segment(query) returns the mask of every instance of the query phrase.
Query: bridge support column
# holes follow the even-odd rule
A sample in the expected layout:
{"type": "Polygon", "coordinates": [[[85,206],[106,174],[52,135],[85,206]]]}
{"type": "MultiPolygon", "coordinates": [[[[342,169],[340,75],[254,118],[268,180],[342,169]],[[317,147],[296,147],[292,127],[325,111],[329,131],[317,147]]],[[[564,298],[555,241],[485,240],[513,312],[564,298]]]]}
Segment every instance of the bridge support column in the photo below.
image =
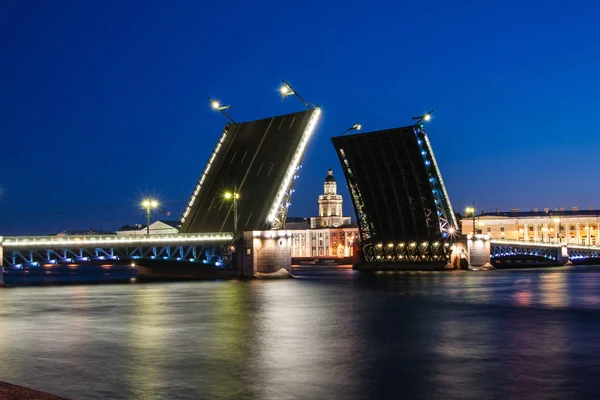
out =
{"type": "Polygon", "coordinates": [[[260,278],[278,278],[291,276],[291,236],[288,231],[282,230],[269,230],[265,231],[254,231],[244,232],[243,240],[244,242],[244,253],[241,260],[244,276],[249,277],[253,276],[260,278]]]}
{"type": "Polygon", "coordinates": [[[569,260],[568,249],[567,245],[562,245],[564,246],[559,247],[557,253],[557,262],[561,265],[562,265],[566,264],[569,260]]]}
{"type": "Polygon", "coordinates": [[[468,255],[469,263],[470,267],[491,267],[490,260],[490,236],[486,234],[482,234],[472,235],[470,234],[467,239],[468,239],[468,255]]]}

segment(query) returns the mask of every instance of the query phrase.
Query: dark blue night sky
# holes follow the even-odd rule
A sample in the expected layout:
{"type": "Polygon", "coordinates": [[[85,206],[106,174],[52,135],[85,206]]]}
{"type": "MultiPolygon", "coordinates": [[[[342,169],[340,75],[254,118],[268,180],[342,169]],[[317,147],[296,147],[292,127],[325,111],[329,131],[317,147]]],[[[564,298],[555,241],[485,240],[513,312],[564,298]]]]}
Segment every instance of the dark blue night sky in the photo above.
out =
{"type": "Polygon", "coordinates": [[[301,103],[290,97],[282,103],[276,88],[284,77],[308,100],[323,106],[323,120],[307,151],[289,215],[314,216],[328,165],[332,165],[345,198],[344,212],[355,217],[330,139],[357,121],[368,131],[411,124],[411,117],[436,109],[428,130],[453,206],[459,211],[474,200],[478,209],[495,210],[566,207],[599,208],[600,122],[600,54],[598,50],[600,2],[497,1],[302,2],[98,1],[4,1],[0,15],[1,62],[0,67],[0,119],[2,166],[0,177],[0,234],[41,234],[68,229],[115,229],[127,223],[144,222],[138,203],[146,192],[156,194],[170,213],[159,218],[177,220],[226,120],[210,110],[205,97],[214,96],[233,106],[231,114],[239,122],[303,109],[301,103]]]}

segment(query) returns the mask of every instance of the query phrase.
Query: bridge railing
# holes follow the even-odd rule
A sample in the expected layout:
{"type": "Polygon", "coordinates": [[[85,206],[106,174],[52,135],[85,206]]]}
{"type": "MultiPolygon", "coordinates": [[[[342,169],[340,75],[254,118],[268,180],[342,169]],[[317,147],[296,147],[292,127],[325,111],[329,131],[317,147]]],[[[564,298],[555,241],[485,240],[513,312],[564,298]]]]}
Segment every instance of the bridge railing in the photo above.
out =
{"type": "Polygon", "coordinates": [[[112,246],[135,245],[173,244],[213,242],[222,242],[233,240],[233,234],[228,232],[218,232],[216,233],[192,233],[137,235],[118,235],[114,234],[102,235],[80,235],[56,236],[10,236],[0,237],[0,246],[7,248],[36,247],[59,247],[82,246],[112,246]]]}
{"type": "Polygon", "coordinates": [[[568,245],[565,243],[547,242],[537,241],[515,240],[496,238],[492,238],[491,241],[492,244],[498,244],[509,245],[524,246],[547,247],[562,247],[568,245]]]}

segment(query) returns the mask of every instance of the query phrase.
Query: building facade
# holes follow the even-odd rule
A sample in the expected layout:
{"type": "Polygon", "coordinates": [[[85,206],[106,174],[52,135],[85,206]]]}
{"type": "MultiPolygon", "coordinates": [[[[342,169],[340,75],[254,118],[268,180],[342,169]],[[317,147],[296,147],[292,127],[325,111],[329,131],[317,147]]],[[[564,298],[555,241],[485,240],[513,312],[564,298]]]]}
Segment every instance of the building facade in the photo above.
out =
{"type": "Polygon", "coordinates": [[[351,218],[342,216],[342,196],[337,193],[337,184],[331,168],[330,166],[324,182],[324,193],[318,197],[318,202],[319,216],[313,217],[310,218],[310,227],[313,228],[339,227],[341,226],[351,224],[351,218]]]}
{"type": "MultiPolygon", "coordinates": [[[[158,220],[150,224],[149,231],[150,235],[165,234],[177,234],[179,231],[177,227],[178,221],[164,221],[158,220]]],[[[118,235],[130,236],[133,235],[146,235],[148,231],[145,225],[138,224],[134,225],[127,225],[123,227],[115,232],[118,235]]]]}
{"type": "Polygon", "coordinates": [[[318,197],[319,216],[311,217],[309,222],[305,219],[296,219],[291,223],[286,224],[286,228],[290,230],[292,240],[291,247],[292,257],[316,257],[337,258],[352,257],[354,253],[354,247],[359,240],[358,228],[351,224],[351,217],[344,217],[342,211],[342,196],[337,193],[337,184],[330,167],[324,183],[324,193],[318,197]]]}
{"type": "Polygon", "coordinates": [[[585,245],[595,245],[599,243],[598,239],[600,219],[600,210],[580,210],[574,208],[570,210],[552,210],[522,212],[515,210],[508,212],[484,213],[477,216],[468,216],[461,219],[461,229],[463,234],[473,233],[473,227],[482,233],[489,233],[492,238],[521,241],[546,242],[585,245]]]}
{"type": "Polygon", "coordinates": [[[298,230],[291,231],[292,245],[291,247],[292,257],[324,257],[337,258],[352,257],[354,254],[354,245],[359,241],[358,230],[356,227],[349,226],[345,227],[333,228],[325,228],[298,230]]]}

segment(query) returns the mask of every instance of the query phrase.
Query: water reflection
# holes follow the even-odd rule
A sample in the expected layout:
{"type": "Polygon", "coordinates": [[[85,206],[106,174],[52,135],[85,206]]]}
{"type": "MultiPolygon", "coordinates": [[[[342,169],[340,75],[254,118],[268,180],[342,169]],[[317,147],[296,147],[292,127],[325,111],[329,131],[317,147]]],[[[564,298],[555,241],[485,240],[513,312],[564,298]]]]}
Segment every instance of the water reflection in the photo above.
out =
{"type": "Polygon", "coordinates": [[[591,397],[600,390],[597,380],[600,345],[596,339],[600,324],[595,315],[599,311],[600,273],[556,269],[540,271],[497,271],[489,273],[407,273],[364,275],[350,271],[285,281],[209,282],[4,289],[0,291],[0,378],[72,398],[99,399],[152,399],[173,398],[189,399],[420,398],[540,398],[591,397]]]}

